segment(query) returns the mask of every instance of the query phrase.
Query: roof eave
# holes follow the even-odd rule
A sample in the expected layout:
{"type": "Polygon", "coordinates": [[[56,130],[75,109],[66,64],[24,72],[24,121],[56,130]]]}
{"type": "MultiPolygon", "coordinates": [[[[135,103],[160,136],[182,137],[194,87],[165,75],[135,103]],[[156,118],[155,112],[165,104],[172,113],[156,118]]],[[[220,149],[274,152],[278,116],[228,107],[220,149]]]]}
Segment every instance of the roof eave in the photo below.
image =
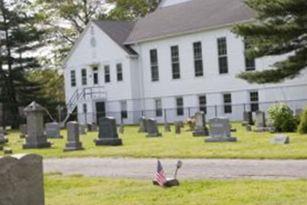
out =
{"type": "Polygon", "coordinates": [[[234,23],[222,24],[217,26],[213,26],[199,29],[189,30],[191,31],[180,32],[169,34],[166,35],[149,38],[145,38],[140,40],[132,41],[128,41],[124,42],[124,45],[131,45],[139,43],[143,43],[146,42],[159,40],[168,38],[180,36],[195,33],[207,31],[214,30],[226,27],[229,27],[238,24],[254,22],[255,20],[255,18],[251,18],[251,19],[240,21],[234,23]]]}

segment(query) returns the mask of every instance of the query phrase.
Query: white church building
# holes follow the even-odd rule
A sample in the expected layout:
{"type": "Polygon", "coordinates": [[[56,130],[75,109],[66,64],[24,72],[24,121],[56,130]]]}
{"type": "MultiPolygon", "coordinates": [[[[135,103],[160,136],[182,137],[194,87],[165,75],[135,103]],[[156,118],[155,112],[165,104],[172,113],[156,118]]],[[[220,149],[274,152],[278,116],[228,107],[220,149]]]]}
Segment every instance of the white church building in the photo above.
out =
{"type": "Polygon", "coordinates": [[[137,123],[142,115],[155,118],[160,122],[183,120],[200,110],[205,112],[208,119],[218,116],[227,117],[233,120],[242,120],[244,110],[249,111],[266,110],[272,104],[278,102],[284,102],[289,104],[293,110],[300,108],[307,104],[307,72],[303,72],[299,77],[276,84],[268,84],[262,85],[250,84],[236,76],[243,71],[251,72],[269,68],[275,62],[286,56],[268,57],[257,59],[247,59],[245,55],[245,45],[243,39],[232,33],[232,27],[236,24],[254,21],[255,13],[240,0],[163,0],[156,11],[135,22],[113,21],[92,21],[88,25],[70,53],[64,65],[65,85],[67,109],[70,114],[77,109],[79,123],[95,123],[101,116],[111,116],[128,124],[137,123]]]}

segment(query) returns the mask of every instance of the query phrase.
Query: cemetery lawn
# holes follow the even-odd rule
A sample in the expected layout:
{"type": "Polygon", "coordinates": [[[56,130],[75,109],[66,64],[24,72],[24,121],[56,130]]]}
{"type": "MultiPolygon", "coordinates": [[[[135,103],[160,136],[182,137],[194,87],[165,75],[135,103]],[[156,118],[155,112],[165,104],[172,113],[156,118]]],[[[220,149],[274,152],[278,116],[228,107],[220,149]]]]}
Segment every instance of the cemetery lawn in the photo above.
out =
{"type": "Polygon", "coordinates": [[[47,175],[45,178],[45,191],[46,205],[52,205],[56,204],[67,205],[127,205],[199,205],[298,205],[306,204],[307,198],[307,180],[213,180],[191,181],[182,181],[181,186],[176,188],[168,189],[153,186],[150,181],[138,180],[115,179],[99,178],[90,178],[79,176],[68,176],[64,177],[60,175],[47,175]]]}
{"type": "MultiPolygon", "coordinates": [[[[125,127],[125,134],[120,136],[123,140],[124,145],[117,147],[96,147],[93,141],[98,137],[98,132],[91,132],[80,137],[85,150],[73,152],[63,152],[63,148],[65,147],[66,139],[62,139],[48,140],[53,143],[53,147],[49,149],[37,149],[23,150],[22,145],[25,139],[19,139],[19,132],[10,132],[8,146],[12,148],[14,153],[34,153],[42,155],[46,158],[88,157],[123,157],[146,158],[210,158],[233,159],[307,159],[307,135],[300,135],[296,133],[288,133],[291,141],[289,145],[272,145],[269,140],[275,134],[267,133],[262,133],[246,132],[244,128],[238,122],[232,125],[238,130],[232,135],[238,138],[238,142],[234,143],[204,143],[204,137],[193,137],[191,132],[185,131],[188,127],[185,127],[180,135],[174,135],[174,126],[171,133],[164,133],[162,127],[159,128],[163,135],[163,138],[146,138],[144,133],[137,133],[138,127],[136,126],[125,127]]],[[[63,130],[61,135],[66,136],[66,131],[63,130]]],[[[4,155],[1,150],[0,155],[4,155]]]]}

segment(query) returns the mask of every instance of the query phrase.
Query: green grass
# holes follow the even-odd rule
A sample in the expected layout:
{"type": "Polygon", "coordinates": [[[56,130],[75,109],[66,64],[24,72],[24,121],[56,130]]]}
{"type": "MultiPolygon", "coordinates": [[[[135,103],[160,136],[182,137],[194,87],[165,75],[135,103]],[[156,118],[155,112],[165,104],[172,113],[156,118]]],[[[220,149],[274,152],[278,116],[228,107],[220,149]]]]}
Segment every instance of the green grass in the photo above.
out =
{"type": "Polygon", "coordinates": [[[153,186],[150,181],[113,179],[99,178],[89,178],[78,176],[63,177],[59,175],[47,175],[45,178],[45,191],[46,205],[53,205],[57,204],[64,205],[160,205],[302,205],[307,203],[307,180],[216,180],[194,181],[183,181],[180,187],[168,189],[153,186]]]}
{"type": "MultiPolygon", "coordinates": [[[[14,132],[10,133],[10,141],[8,145],[13,149],[14,153],[36,153],[48,158],[55,157],[128,157],[143,158],[229,158],[252,159],[307,159],[307,135],[300,135],[296,133],[288,133],[292,142],[288,145],[274,145],[270,144],[270,138],[275,134],[247,132],[238,122],[232,126],[237,128],[237,132],[232,134],[240,140],[236,143],[205,143],[203,138],[197,138],[193,137],[191,132],[184,132],[180,135],[175,135],[174,132],[170,133],[163,133],[162,127],[159,127],[164,137],[160,138],[146,138],[144,133],[137,133],[138,127],[126,127],[124,136],[120,136],[123,140],[124,145],[117,147],[96,147],[92,141],[99,136],[97,132],[88,133],[86,136],[81,136],[81,140],[85,149],[84,151],[68,152],[62,152],[66,141],[65,139],[49,140],[54,144],[52,148],[39,150],[23,150],[22,147],[24,140],[19,138],[19,132],[14,132]]],[[[62,131],[62,135],[66,136],[66,131],[62,131]]],[[[171,131],[174,131],[173,126],[171,131]]]]}

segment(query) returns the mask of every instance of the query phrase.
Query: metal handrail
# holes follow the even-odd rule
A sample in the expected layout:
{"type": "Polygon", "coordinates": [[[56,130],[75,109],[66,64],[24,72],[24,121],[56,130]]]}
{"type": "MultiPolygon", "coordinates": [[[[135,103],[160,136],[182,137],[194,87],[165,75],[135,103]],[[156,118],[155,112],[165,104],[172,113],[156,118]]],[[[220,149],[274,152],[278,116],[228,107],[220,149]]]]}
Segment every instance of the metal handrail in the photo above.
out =
{"type": "Polygon", "coordinates": [[[71,114],[77,105],[77,102],[81,99],[86,99],[87,96],[91,96],[92,99],[93,95],[98,94],[104,93],[106,92],[101,92],[101,89],[105,90],[103,89],[106,87],[102,86],[98,86],[100,87],[87,87],[79,89],[76,89],[69,101],[66,105],[67,111],[67,115],[64,120],[64,121],[61,122],[62,126],[64,125],[69,118],[71,114]],[[98,88],[98,91],[94,91],[97,90],[98,88]],[[89,93],[87,92],[88,90],[89,92],[89,93]]]}

